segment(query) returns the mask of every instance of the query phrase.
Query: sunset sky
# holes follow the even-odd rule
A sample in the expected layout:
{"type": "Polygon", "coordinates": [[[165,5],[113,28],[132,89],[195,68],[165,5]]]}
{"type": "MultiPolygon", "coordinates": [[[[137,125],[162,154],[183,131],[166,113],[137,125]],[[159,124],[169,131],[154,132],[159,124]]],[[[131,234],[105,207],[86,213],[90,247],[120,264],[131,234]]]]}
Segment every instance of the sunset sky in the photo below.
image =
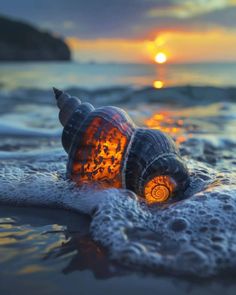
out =
{"type": "Polygon", "coordinates": [[[236,61],[236,0],[105,0],[13,0],[0,2],[0,14],[20,19],[25,20],[63,36],[73,50],[74,58],[80,61],[117,62],[153,63],[157,52],[164,52],[169,62],[177,63],[188,62],[201,62],[236,61]]]}

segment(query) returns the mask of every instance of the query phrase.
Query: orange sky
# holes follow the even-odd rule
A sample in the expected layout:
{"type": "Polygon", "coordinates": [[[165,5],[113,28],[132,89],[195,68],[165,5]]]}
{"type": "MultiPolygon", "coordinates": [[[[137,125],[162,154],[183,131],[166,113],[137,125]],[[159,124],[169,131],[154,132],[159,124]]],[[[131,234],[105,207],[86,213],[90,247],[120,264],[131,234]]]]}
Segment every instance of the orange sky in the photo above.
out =
{"type": "Polygon", "coordinates": [[[164,52],[167,56],[168,62],[173,63],[209,62],[234,61],[236,60],[236,31],[231,31],[215,30],[217,29],[204,32],[166,32],[160,33],[156,39],[152,40],[138,40],[116,39],[94,39],[90,40],[80,39],[73,37],[68,37],[67,41],[72,50],[76,60],[85,61],[95,60],[101,62],[108,62],[112,61],[119,62],[144,63],[153,63],[155,55],[159,52],[164,52]]]}

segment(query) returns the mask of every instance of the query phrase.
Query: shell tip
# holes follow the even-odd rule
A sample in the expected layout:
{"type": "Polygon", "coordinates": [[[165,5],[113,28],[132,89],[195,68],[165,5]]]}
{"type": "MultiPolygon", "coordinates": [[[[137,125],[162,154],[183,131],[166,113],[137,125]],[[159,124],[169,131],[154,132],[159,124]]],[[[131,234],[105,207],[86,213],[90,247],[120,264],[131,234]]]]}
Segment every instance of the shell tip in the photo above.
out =
{"type": "Polygon", "coordinates": [[[63,91],[60,90],[54,87],[53,86],[53,91],[56,99],[58,99],[63,92],[63,91]]]}

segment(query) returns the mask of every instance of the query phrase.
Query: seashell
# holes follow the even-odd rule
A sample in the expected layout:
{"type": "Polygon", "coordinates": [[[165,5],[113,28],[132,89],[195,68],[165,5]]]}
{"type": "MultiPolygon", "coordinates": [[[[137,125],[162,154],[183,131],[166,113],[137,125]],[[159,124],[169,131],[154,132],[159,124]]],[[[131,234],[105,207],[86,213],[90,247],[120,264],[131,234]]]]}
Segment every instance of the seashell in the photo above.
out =
{"type": "Polygon", "coordinates": [[[145,198],[148,203],[153,203],[164,202],[177,193],[185,190],[189,182],[189,175],[187,167],[182,159],[174,142],[168,135],[158,130],[137,127],[125,111],[117,107],[111,106],[100,107],[96,109],[89,103],[82,103],[79,99],[57,89],[53,88],[59,110],[59,119],[64,128],[62,135],[62,144],[65,150],[68,154],[67,177],[80,185],[85,183],[90,184],[97,184],[103,188],[111,187],[120,188],[126,188],[145,198]]]}

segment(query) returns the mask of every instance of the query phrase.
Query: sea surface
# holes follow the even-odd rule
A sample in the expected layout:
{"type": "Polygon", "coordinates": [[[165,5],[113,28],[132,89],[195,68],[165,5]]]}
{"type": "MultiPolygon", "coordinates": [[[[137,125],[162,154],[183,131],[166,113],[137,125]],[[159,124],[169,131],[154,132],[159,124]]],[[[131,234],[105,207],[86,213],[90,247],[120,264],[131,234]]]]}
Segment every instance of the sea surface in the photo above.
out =
{"type": "Polygon", "coordinates": [[[169,65],[158,70],[156,66],[137,65],[57,63],[42,64],[38,63],[16,64],[2,63],[0,67],[0,285],[0,294],[76,294],[144,294],[148,293],[169,294],[236,294],[235,276],[236,272],[236,69],[236,64],[184,65],[169,65]],[[114,105],[125,108],[137,125],[161,130],[173,136],[190,171],[191,181],[183,200],[150,207],[137,196],[126,190],[113,189],[97,191],[84,187],[79,188],[65,178],[67,155],[60,144],[62,128],[58,121],[58,112],[52,90],[53,85],[97,106],[114,105]],[[152,86],[155,80],[164,81],[162,90],[152,86]],[[158,71],[164,71],[166,79],[158,77],[158,71]]]}
{"type": "Polygon", "coordinates": [[[125,86],[143,87],[153,85],[156,81],[160,81],[164,87],[182,85],[194,85],[203,86],[207,85],[218,86],[232,86],[236,85],[236,63],[215,63],[193,64],[168,64],[158,65],[152,64],[148,65],[142,64],[115,64],[110,63],[106,64],[91,63],[65,62],[37,63],[7,63],[0,63],[0,85],[4,86],[8,89],[12,89],[21,87],[32,88],[42,88],[47,89],[52,87],[52,85],[59,85],[63,88],[72,87],[80,87],[88,89],[94,89],[115,86],[125,86]]]}

